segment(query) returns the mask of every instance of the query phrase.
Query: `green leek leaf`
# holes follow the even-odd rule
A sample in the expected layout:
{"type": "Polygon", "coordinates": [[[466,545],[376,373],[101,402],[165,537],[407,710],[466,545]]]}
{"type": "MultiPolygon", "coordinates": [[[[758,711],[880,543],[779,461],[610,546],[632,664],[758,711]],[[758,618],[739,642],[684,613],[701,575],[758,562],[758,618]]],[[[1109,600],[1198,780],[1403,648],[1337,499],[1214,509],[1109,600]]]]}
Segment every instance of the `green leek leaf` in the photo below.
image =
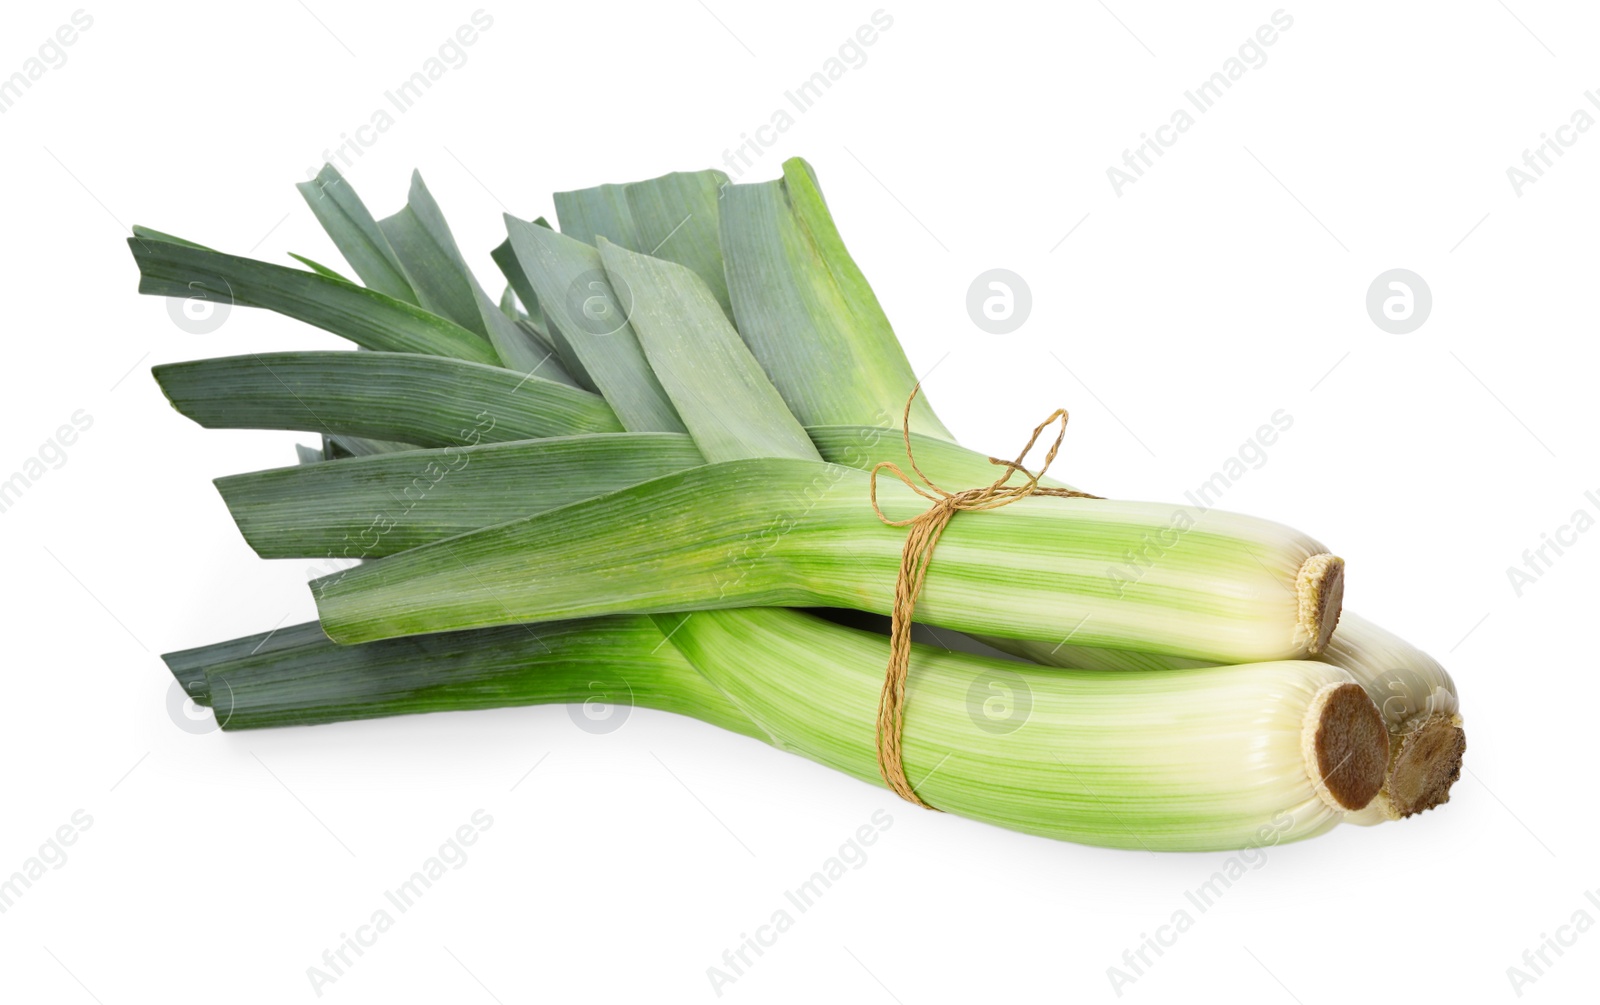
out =
{"type": "Polygon", "coordinates": [[[562,234],[590,245],[596,245],[600,236],[631,249],[638,249],[639,241],[629,206],[624,185],[607,184],[580,190],[554,193],[553,198],[557,213],[557,223],[562,234]]]}
{"type": "Polygon", "coordinates": [[[367,287],[393,298],[415,305],[421,304],[417,295],[405,276],[401,263],[376,222],[353,188],[331,164],[325,164],[314,180],[297,184],[297,188],[341,254],[367,287]]]}
{"type": "Polygon", "coordinates": [[[141,273],[139,292],[157,296],[190,297],[199,288],[228,303],[265,308],[322,328],[368,349],[450,357],[496,366],[500,359],[482,339],[450,321],[373,290],[320,275],[214,251],[190,244],[154,239],[154,232],[136,228],[136,236],[127,241],[141,273]]]}
{"type": "Polygon", "coordinates": [[[336,271],[305,256],[290,252],[289,256],[309,268],[314,272],[324,277],[342,282],[348,283],[351,281],[336,271]]]}
{"type": "Polygon", "coordinates": [[[630,291],[630,321],[652,369],[708,462],[760,457],[786,457],[819,460],[820,455],[725,316],[708,288],[693,272],[683,266],[626,250],[601,238],[599,254],[614,288],[630,291]]]}
{"type": "Polygon", "coordinates": [[[300,352],[241,356],[166,364],[153,369],[155,377],[176,409],[207,428],[303,430],[377,438],[394,438],[427,447],[466,446],[475,443],[622,430],[613,413],[599,397],[554,381],[486,365],[415,354],[339,352],[300,352]]]}
{"type": "Polygon", "coordinates": [[[355,541],[362,558],[383,556],[484,527],[555,508],[703,463],[690,437],[669,432],[585,435],[414,451],[355,458],[337,463],[273,469],[218,478],[215,482],[246,541],[263,558],[316,557],[338,553],[355,541]]]}
{"type": "MultiPolygon", "coordinates": [[[[783,180],[727,186],[721,205],[721,244],[737,328],[796,415],[806,425],[897,425],[916,378],[874,294],[845,248],[807,165],[797,158],[785,163],[783,180]]],[[[917,398],[911,410],[911,430],[946,439],[953,439],[924,398],[917,398]]]]}
{"type": "Polygon", "coordinates": [[[515,321],[505,316],[468,269],[438,205],[428,191],[419,173],[414,171],[407,206],[378,224],[388,237],[426,308],[453,320],[490,341],[506,367],[522,372],[537,372],[546,378],[594,390],[593,386],[576,379],[515,321]]]}
{"type": "Polygon", "coordinates": [[[721,171],[708,170],[695,172],[677,172],[657,178],[625,185],[624,189],[639,243],[635,250],[684,266],[700,277],[730,320],[733,316],[722,257],[719,218],[719,200],[729,178],[721,171]]]}
{"type": "Polygon", "coordinates": [[[522,221],[507,214],[505,220],[514,263],[542,307],[551,334],[564,358],[602,392],[626,428],[633,431],[684,432],[686,427],[650,367],[626,316],[627,305],[621,303],[604,270],[598,250],[544,227],[522,221]]]}

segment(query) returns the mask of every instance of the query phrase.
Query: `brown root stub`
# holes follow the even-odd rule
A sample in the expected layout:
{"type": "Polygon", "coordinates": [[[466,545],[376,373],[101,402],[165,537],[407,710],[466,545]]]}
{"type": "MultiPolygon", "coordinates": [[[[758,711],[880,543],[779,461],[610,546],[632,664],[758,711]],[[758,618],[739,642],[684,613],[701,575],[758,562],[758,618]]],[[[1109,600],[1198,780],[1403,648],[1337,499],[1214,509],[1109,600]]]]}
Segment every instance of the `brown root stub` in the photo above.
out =
{"type": "Polygon", "coordinates": [[[1344,560],[1329,553],[1319,553],[1308,558],[1298,570],[1296,585],[1296,595],[1298,600],[1297,633],[1311,655],[1318,654],[1326,647],[1335,629],[1341,612],[1344,587],[1344,560]]]}
{"type": "Polygon", "coordinates": [[[1460,776],[1466,744],[1460,716],[1437,713],[1429,716],[1399,738],[1399,746],[1394,758],[1385,787],[1385,794],[1394,815],[1402,819],[1448,802],[1450,789],[1460,776]]]}
{"type": "Polygon", "coordinates": [[[1389,762],[1389,733],[1377,707],[1361,686],[1350,682],[1328,684],[1317,692],[1307,712],[1302,737],[1302,746],[1306,767],[1320,797],[1335,810],[1353,811],[1365,808],[1382,789],[1389,762]]]}

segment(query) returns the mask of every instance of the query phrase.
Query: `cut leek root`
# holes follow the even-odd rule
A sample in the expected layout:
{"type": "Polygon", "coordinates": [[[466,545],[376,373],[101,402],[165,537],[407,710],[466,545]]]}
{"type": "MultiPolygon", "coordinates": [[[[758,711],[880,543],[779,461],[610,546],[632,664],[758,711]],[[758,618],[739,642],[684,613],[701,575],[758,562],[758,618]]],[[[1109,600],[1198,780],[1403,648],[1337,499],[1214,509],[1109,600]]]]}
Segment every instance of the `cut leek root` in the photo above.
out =
{"type": "MultiPolygon", "coordinates": [[[[1275,844],[1321,834],[1373,797],[1381,783],[1389,739],[1376,707],[1347,673],[1324,663],[1290,661],[1180,672],[1105,674],[1034,667],[918,646],[904,744],[908,772],[921,796],[943,810],[1025,832],[1083,843],[1135,849],[1191,851],[1275,844]],[[1024,700],[998,725],[981,707],[996,681],[1024,700]]],[[[540,625],[538,636],[520,626],[338,647],[312,625],[282,631],[279,644],[251,656],[241,645],[168,656],[180,679],[202,666],[206,693],[224,729],[316,723],[414,712],[599,700],[676,711],[764,741],[880,786],[872,724],[888,645],[880,635],[843,628],[799,612],[755,609],[660,617],[619,616],[540,625]]]]}
{"type": "Polygon", "coordinates": [[[1466,743],[1455,682],[1437,661],[1402,639],[1359,616],[1347,615],[1338,633],[1319,658],[1350,673],[1378,705],[1391,735],[1391,759],[1380,795],[1352,821],[1368,824],[1404,818],[1444,803],[1460,775],[1466,743]]]}

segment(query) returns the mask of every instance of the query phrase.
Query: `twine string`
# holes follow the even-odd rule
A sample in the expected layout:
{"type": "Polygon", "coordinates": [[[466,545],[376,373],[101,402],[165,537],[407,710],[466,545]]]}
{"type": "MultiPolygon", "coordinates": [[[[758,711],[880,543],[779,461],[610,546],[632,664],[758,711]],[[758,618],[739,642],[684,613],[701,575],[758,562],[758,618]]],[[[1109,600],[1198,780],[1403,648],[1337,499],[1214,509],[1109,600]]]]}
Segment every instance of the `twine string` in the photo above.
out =
{"type": "Polygon", "coordinates": [[[892,461],[878,462],[871,471],[869,482],[871,504],[877,517],[889,527],[909,527],[902,552],[891,617],[890,658],[879,702],[876,729],[878,767],[884,780],[901,798],[927,809],[935,809],[916,793],[905,772],[902,747],[913,616],[936,547],[943,532],[957,512],[994,510],[1032,496],[1093,499],[1102,497],[1070,489],[1043,487],[1039,484],[1060,451],[1065,435],[1069,413],[1059,408],[1037,426],[1014,461],[990,457],[990,463],[1005,468],[1005,473],[990,485],[952,492],[938,485],[921,470],[914,455],[909,428],[910,411],[920,388],[920,382],[909,395],[901,421],[906,458],[915,479],[892,461]],[[877,499],[878,472],[885,470],[932,505],[920,514],[903,520],[890,520],[882,510],[877,499]],[[1024,466],[1024,460],[1050,425],[1057,427],[1041,468],[1035,473],[1024,466]],[[1011,485],[1011,478],[1020,474],[1023,480],[1011,485]]]}

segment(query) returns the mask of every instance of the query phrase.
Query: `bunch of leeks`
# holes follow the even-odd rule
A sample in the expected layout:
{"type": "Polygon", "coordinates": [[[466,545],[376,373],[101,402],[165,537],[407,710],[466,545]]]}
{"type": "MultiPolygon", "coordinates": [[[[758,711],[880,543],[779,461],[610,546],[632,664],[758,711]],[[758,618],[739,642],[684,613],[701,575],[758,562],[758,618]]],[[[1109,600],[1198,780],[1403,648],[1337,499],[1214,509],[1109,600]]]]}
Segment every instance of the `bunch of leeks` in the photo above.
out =
{"type": "MultiPolygon", "coordinates": [[[[238,258],[138,227],[131,243],[145,294],[216,297],[289,315],[342,336],[366,351],[252,355],[158,366],[155,375],[175,408],[206,427],[304,430],[323,435],[298,466],[224,477],[216,483],[247,541],[263,557],[359,561],[312,583],[321,623],[168,655],[169,668],[226,729],[334,721],[390,714],[592,699],[597,679],[618,699],[699,718],[880,783],[873,723],[889,647],[884,635],[790,608],[834,608],[881,615],[892,609],[904,531],[885,525],[869,501],[868,471],[913,449],[918,467],[937,483],[963,489],[996,480],[996,461],[958,446],[924,397],[907,400],[916,379],[875,297],[843,246],[809,166],[795,159],[774,182],[735,185],[713,170],[556,194],[558,226],[506,216],[507,239],[492,254],[508,285],[497,301],[474,278],[420,176],[401,212],[377,220],[331,166],[300,190],[361,284],[305,258],[306,271],[238,258]]],[[[939,544],[916,617],[970,652],[920,645],[913,652],[903,747],[908,778],[931,805],[1017,829],[1087,843],[1156,849],[1226,848],[1313,836],[1341,821],[1394,819],[1445,801],[1464,746],[1452,681],[1434,661],[1364,621],[1340,614],[1344,565],[1317,541],[1279,524],[1216,510],[1091,498],[1036,498],[951,521],[939,544]],[[1182,531],[1134,584],[1106,573],[1158,532],[1182,531]],[[997,723],[986,703],[997,687],[1027,700],[997,723]]],[[[916,516],[928,501],[893,480],[878,480],[877,502],[890,520],[916,516]]]]}

